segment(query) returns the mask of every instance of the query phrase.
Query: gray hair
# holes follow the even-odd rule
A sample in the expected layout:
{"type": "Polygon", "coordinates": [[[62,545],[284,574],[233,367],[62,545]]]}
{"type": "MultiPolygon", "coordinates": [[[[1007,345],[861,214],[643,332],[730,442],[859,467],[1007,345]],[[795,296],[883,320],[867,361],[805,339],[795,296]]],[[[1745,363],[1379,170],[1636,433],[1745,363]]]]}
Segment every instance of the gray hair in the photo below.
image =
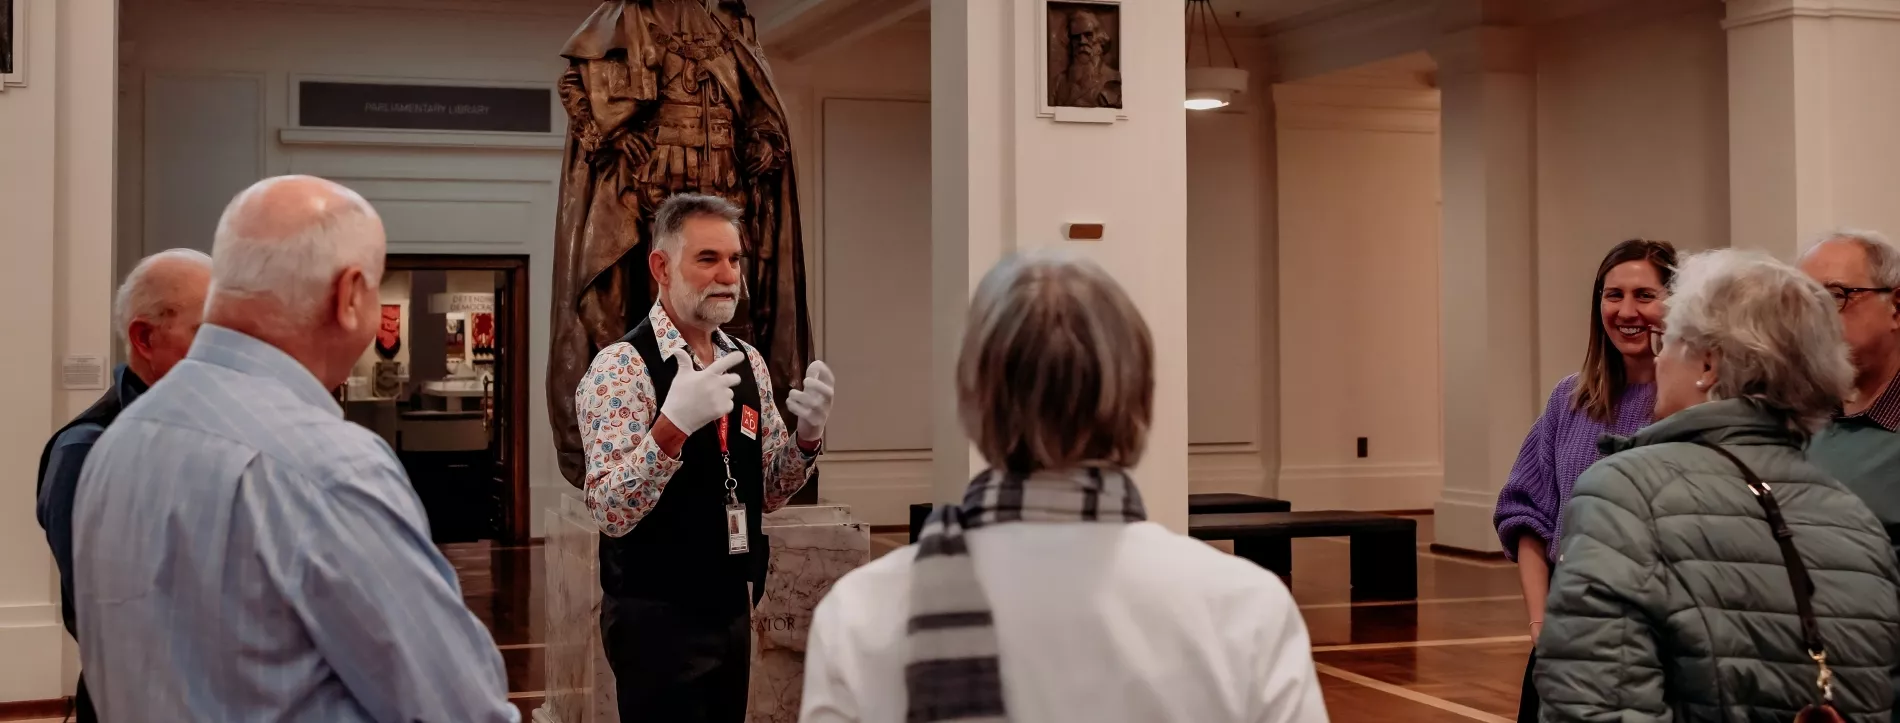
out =
{"type": "Polygon", "coordinates": [[[1851,243],[1861,248],[1866,255],[1871,279],[1876,286],[1884,288],[1900,288],[1900,249],[1882,233],[1870,230],[1844,228],[1831,231],[1815,238],[1814,242],[1801,254],[1802,261],[1828,243],[1851,243]]]}
{"type": "Polygon", "coordinates": [[[1068,469],[1093,463],[1132,468],[1140,459],[1152,419],[1154,388],[1154,350],[1150,331],[1126,292],[1100,267],[1091,261],[1058,253],[1040,252],[1008,258],[986,275],[974,293],[956,372],[960,418],[967,435],[992,466],[1018,473],[1068,469]]]}
{"type": "Polygon", "coordinates": [[[113,309],[113,320],[116,335],[123,342],[127,340],[129,326],[134,319],[142,319],[157,322],[170,319],[181,311],[174,294],[176,290],[173,285],[162,283],[163,279],[153,277],[155,268],[171,262],[189,263],[208,269],[212,266],[212,258],[198,250],[178,248],[159,252],[143,259],[128,274],[116,292],[113,309]]]}
{"type": "Polygon", "coordinates": [[[1798,437],[1806,438],[1828,423],[1850,391],[1854,374],[1835,303],[1823,287],[1794,268],[1762,252],[1722,249],[1690,255],[1681,263],[1665,314],[1665,345],[1683,344],[1691,351],[1712,353],[1719,362],[1719,377],[1709,394],[1711,400],[1746,398],[1782,418],[1798,437]]]}
{"type": "Polygon", "coordinates": [[[740,208],[726,199],[711,195],[683,193],[671,196],[664,201],[655,212],[652,233],[654,248],[667,254],[670,260],[676,255],[682,242],[682,234],[686,222],[692,218],[709,216],[722,219],[736,227],[743,215],[740,208]]]}
{"type": "Polygon", "coordinates": [[[371,205],[353,190],[322,180],[322,191],[343,201],[325,206],[308,218],[298,218],[295,223],[272,222],[245,216],[273,213],[264,203],[247,204],[281,182],[321,180],[305,176],[282,176],[263,180],[238,194],[226,208],[216,229],[213,250],[214,265],[211,292],[212,297],[267,298],[281,304],[283,312],[297,318],[281,320],[293,324],[318,313],[319,306],[329,300],[330,288],[339,273],[352,266],[360,268],[372,290],[379,285],[384,270],[385,254],[379,217],[371,205]]]}

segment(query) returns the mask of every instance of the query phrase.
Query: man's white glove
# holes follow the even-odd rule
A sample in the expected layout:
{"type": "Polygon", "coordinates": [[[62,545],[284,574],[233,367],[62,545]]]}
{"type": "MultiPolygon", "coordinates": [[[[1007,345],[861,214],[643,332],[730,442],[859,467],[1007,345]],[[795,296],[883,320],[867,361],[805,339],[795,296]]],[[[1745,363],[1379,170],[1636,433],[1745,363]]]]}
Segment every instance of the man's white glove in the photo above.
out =
{"type": "Polygon", "coordinates": [[[787,396],[786,406],[799,420],[797,436],[800,440],[810,442],[822,439],[833,401],[834,387],[834,374],[823,361],[813,361],[809,366],[801,388],[790,391],[787,396]]]}
{"type": "Polygon", "coordinates": [[[682,432],[689,436],[702,427],[730,413],[734,405],[733,387],[740,381],[740,376],[728,371],[746,359],[745,353],[732,352],[716,360],[703,370],[695,370],[690,354],[682,348],[675,350],[671,356],[679,365],[660,412],[682,432]]]}

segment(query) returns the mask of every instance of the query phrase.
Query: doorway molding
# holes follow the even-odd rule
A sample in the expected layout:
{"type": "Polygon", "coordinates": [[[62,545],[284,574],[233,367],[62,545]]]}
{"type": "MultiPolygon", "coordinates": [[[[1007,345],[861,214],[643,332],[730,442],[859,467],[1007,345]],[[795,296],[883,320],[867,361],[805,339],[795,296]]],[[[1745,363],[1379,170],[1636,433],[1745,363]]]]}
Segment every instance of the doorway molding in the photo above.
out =
{"type": "Polygon", "coordinates": [[[510,298],[506,301],[507,319],[497,318],[497,324],[508,324],[510,348],[497,349],[497,356],[507,355],[508,377],[503,381],[510,386],[508,409],[495,409],[497,418],[506,413],[511,421],[506,442],[511,453],[507,458],[508,489],[503,511],[499,543],[512,546],[525,545],[531,541],[529,461],[530,450],[529,425],[529,368],[531,364],[529,314],[529,256],[520,254],[424,254],[403,253],[386,255],[385,271],[491,271],[503,274],[510,298]]]}

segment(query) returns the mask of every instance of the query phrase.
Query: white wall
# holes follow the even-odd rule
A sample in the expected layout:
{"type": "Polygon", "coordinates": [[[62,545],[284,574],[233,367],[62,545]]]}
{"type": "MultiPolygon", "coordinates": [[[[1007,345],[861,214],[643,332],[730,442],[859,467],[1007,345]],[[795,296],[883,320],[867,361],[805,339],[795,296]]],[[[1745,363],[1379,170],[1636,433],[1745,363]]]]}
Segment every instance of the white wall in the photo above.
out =
{"type": "Polygon", "coordinates": [[[1280,212],[1278,246],[1280,417],[1279,496],[1305,509],[1424,509],[1436,501],[1442,482],[1439,340],[1439,94],[1417,78],[1431,66],[1428,59],[1410,57],[1372,67],[1275,87],[1280,212]],[[1356,440],[1368,438],[1368,457],[1358,458],[1356,440]]]}
{"type": "Polygon", "coordinates": [[[1588,339],[1593,275],[1605,252],[1622,240],[1639,236],[1670,241],[1683,251],[1729,246],[1729,185],[1725,38],[1721,23],[1723,4],[1714,0],[1698,5],[1673,4],[1665,13],[1640,7],[1622,8],[1537,28],[1537,318],[1538,377],[1544,391],[1579,367],[1588,339]]]}
{"type": "Polygon", "coordinates": [[[0,493],[0,651],[0,701],[49,700],[69,693],[78,658],[61,626],[56,573],[34,513],[37,460],[49,433],[98,398],[103,388],[64,389],[56,372],[59,358],[69,355],[110,356],[109,307],[112,274],[113,203],[113,116],[117,97],[111,90],[116,59],[114,3],[107,0],[29,1],[24,26],[14,28],[24,85],[0,88],[0,211],[8,262],[0,266],[0,302],[8,311],[0,327],[9,342],[0,348],[0,372],[10,383],[0,386],[0,493]]]}
{"type": "Polygon", "coordinates": [[[1272,495],[1278,466],[1279,428],[1276,240],[1276,151],[1270,68],[1264,45],[1256,38],[1234,38],[1234,49],[1253,86],[1227,109],[1187,113],[1188,384],[1190,493],[1233,492],[1272,495]]]}
{"type": "MultiPolygon", "coordinates": [[[[392,253],[519,254],[530,258],[530,379],[545,376],[555,201],[560,149],[486,149],[283,143],[278,131],[289,125],[292,74],[553,83],[565,65],[556,52],[592,4],[564,3],[573,12],[517,15],[365,9],[329,10],[285,3],[218,3],[153,0],[125,4],[123,30],[127,59],[121,75],[127,117],[121,122],[121,193],[143,202],[121,204],[120,258],[169,245],[208,248],[207,234],[226,199],[244,184],[243,164],[255,157],[254,177],[302,172],[332,178],[364,194],[384,215],[392,253]],[[178,87],[194,89],[206,107],[181,106],[162,93],[178,87]],[[178,146],[199,150],[194,165],[174,165],[178,146]],[[238,113],[232,98],[262,100],[252,116],[238,113]],[[190,215],[161,211],[160,200],[185,205],[190,215]],[[176,185],[207,167],[213,171],[204,182],[176,185]]],[[[542,385],[536,382],[529,403],[531,496],[537,509],[551,497],[549,487],[562,484],[553,456],[542,385]]],[[[544,516],[530,514],[537,535],[544,516]]]]}

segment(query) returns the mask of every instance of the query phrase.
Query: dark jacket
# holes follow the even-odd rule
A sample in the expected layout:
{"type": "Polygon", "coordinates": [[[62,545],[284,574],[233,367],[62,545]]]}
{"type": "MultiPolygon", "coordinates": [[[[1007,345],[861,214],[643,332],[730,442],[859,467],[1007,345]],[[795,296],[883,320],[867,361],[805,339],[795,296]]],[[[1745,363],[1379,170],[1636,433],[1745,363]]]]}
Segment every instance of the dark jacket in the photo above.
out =
{"type": "Polygon", "coordinates": [[[1773,490],[1816,587],[1813,599],[1834,677],[1834,704],[1851,721],[1888,721],[1895,703],[1895,672],[1900,663],[1900,572],[1883,526],[1857,497],[1807,462],[1794,434],[1748,400],[1729,400],[1690,407],[1625,439],[1605,437],[1606,458],[1585,471],[1565,512],[1565,532],[1550,589],[1535,675],[1545,721],[1786,721],[1815,698],[1817,666],[1805,653],[1789,578],[1759,503],[1731,461],[1692,442],[1718,443],[1752,468],[1773,490]]]}
{"type": "Polygon", "coordinates": [[[90,407],[53,434],[44,448],[39,464],[39,477],[36,495],[36,516],[45,533],[58,570],[61,588],[61,608],[63,624],[70,635],[77,636],[74,608],[72,538],[73,509],[81,469],[94,444],[120,412],[147,389],[147,384],[122,364],[116,369],[114,386],[90,407]]]}

